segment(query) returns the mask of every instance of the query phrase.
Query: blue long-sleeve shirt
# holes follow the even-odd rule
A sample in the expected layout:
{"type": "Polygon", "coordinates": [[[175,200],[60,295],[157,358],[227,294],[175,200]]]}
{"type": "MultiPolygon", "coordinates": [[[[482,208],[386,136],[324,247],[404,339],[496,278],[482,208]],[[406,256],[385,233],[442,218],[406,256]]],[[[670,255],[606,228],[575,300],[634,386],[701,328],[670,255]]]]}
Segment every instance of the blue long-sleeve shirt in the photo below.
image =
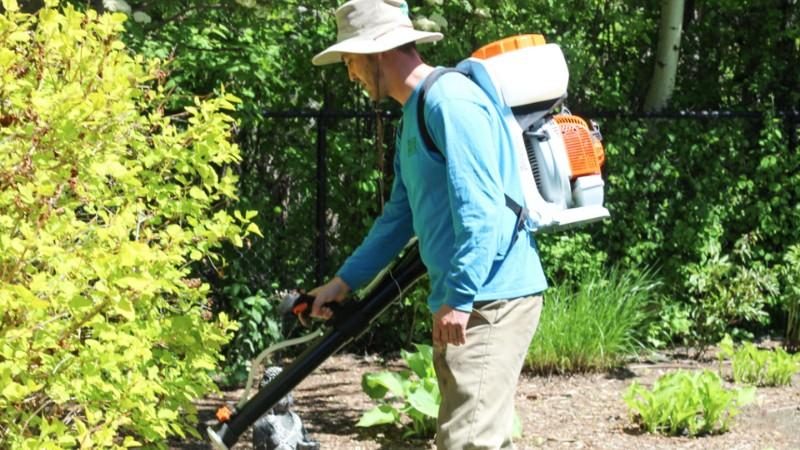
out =
{"type": "Polygon", "coordinates": [[[417,126],[417,105],[420,83],[403,107],[402,127],[397,137],[394,165],[395,178],[390,199],[365,239],[337,273],[351,288],[356,289],[370,280],[398,254],[413,235],[418,237],[421,257],[428,270],[431,286],[428,308],[434,313],[444,304],[463,311],[470,311],[474,301],[510,299],[543,291],[547,286],[533,235],[525,230],[517,231],[515,214],[505,204],[505,193],[522,205],[523,201],[515,153],[497,108],[476,84],[460,74],[450,73],[442,76],[426,94],[425,118],[431,137],[443,154],[425,147],[417,126]]]}

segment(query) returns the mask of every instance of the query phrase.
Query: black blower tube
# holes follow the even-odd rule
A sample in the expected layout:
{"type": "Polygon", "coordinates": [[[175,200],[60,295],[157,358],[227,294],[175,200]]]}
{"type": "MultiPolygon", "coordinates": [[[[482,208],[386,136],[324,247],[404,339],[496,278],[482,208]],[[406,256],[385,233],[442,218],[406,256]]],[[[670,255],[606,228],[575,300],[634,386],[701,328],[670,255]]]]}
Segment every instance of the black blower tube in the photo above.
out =
{"type": "Polygon", "coordinates": [[[231,418],[215,431],[209,427],[207,431],[213,445],[218,449],[230,449],[237,441],[241,434],[329,357],[352,341],[369,328],[372,322],[395,301],[400,298],[401,294],[427,272],[420,258],[418,247],[415,242],[398,261],[389,268],[371,290],[365,294],[363,300],[345,302],[332,308],[334,313],[330,321],[331,328],[313,345],[307,349],[299,356],[275,378],[233,414],[231,418]]]}

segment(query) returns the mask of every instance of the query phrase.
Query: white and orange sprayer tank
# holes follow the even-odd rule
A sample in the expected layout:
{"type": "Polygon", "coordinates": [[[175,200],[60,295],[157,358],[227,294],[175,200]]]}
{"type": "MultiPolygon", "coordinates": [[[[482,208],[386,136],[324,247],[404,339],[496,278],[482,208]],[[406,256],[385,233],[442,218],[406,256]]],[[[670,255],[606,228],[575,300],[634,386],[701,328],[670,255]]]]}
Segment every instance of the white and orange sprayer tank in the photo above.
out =
{"type": "Polygon", "coordinates": [[[567,112],[564,107],[560,113],[554,113],[566,97],[569,74],[563,53],[558,45],[546,43],[544,37],[535,33],[506,38],[480,48],[457,66],[468,73],[496,103],[505,106],[505,120],[511,130],[515,142],[526,205],[537,230],[556,230],[596,221],[609,217],[609,212],[603,205],[604,197],[601,170],[606,158],[597,126],[567,112]]]}

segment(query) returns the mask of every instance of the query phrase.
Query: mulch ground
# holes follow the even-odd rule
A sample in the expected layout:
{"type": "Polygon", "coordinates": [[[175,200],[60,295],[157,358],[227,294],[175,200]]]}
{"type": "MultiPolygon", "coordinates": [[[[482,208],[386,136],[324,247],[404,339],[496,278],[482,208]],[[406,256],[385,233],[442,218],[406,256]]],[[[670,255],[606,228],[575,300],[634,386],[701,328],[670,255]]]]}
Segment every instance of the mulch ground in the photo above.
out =
{"type": "MultiPolygon", "coordinates": [[[[707,449],[800,450],[800,374],[796,375],[791,386],[778,388],[758,388],[755,402],[743,408],[742,413],[735,418],[730,431],[723,434],[697,438],[660,436],[644,433],[631,423],[622,394],[634,380],[649,387],[662,374],[679,369],[696,370],[705,368],[719,370],[715,361],[698,362],[690,359],[674,358],[660,363],[633,363],[613,373],[544,377],[523,373],[516,396],[516,408],[523,425],[523,437],[515,443],[518,449],[707,449]]],[[[344,354],[330,358],[294,390],[295,404],[293,410],[299,414],[312,437],[320,442],[322,449],[368,450],[377,449],[435,449],[431,440],[403,440],[401,427],[359,428],[354,426],[363,412],[373,407],[373,403],[362,391],[360,383],[363,373],[400,368],[402,362],[344,354]]],[[[216,407],[224,401],[236,402],[243,390],[223,392],[198,402],[201,421],[210,420],[216,407]]],[[[173,443],[172,449],[196,450],[211,448],[206,442],[194,440],[173,443]]],[[[251,435],[248,430],[235,448],[252,449],[251,435]]]]}

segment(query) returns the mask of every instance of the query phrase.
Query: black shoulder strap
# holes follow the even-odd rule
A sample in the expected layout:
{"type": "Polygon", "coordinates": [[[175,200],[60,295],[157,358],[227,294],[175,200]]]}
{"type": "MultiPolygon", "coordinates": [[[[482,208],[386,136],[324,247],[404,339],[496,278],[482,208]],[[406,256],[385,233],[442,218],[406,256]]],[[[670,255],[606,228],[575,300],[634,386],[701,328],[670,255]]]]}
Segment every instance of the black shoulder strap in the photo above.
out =
{"type": "Polygon", "coordinates": [[[427,149],[442,154],[440,149],[436,145],[429,133],[424,117],[426,95],[434,83],[444,74],[454,72],[460,73],[468,77],[468,74],[455,68],[437,68],[425,78],[419,92],[417,104],[417,110],[418,128],[427,149]]]}
{"type": "MultiPolygon", "coordinates": [[[[426,94],[439,77],[447,73],[454,72],[460,73],[468,78],[470,74],[455,68],[437,68],[425,78],[419,92],[417,103],[417,116],[419,132],[427,149],[438,153],[444,156],[441,151],[436,145],[429,133],[424,117],[426,94]]],[[[508,208],[512,210],[517,217],[517,230],[521,230],[524,226],[524,221],[528,214],[527,209],[522,206],[505,193],[505,203],[508,208]]],[[[516,234],[512,241],[512,246],[516,239],[516,234]]]]}

